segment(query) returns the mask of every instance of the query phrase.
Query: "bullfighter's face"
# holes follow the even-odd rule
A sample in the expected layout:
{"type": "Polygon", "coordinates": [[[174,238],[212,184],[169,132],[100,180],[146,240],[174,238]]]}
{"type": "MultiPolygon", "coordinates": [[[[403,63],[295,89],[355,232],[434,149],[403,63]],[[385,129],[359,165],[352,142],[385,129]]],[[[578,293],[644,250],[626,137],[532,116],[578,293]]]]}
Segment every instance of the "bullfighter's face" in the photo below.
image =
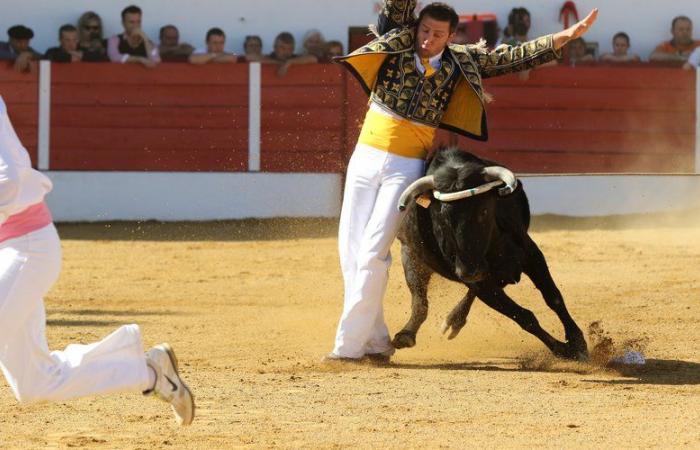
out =
{"type": "Polygon", "coordinates": [[[416,42],[416,51],[421,58],[429,58],[437,55],[445,49],[449,42],[455,35],[450,29],[450,23],[446,21],[440,21],[426,15],[421,20],[417,27],[416,42]]]}

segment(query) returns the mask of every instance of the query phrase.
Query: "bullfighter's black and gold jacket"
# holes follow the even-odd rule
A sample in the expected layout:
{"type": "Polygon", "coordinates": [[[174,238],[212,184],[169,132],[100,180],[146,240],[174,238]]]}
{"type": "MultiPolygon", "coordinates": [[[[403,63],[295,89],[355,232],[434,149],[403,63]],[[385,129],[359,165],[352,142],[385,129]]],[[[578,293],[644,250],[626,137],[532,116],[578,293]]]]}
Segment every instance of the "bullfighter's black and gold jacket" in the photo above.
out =
{"type": "Polygon", "coordinates": [[[441,56],[441,68],[432,76],[426,77],[417,69],[415,59],[416,18],[414,14],[417,0],[385,0],[379,18],[377,38],[350,54],[336,59],[355,75],[372,101],[407,119],[430,126],[443,128],[479,140],[487,141],[488,135],[482,79],[526,70],[558,58],[560,54],[554,48],[552,34],[515,46],[502,45],[490,52],[483,44],[471,45],[449,44],[441,56]]]}

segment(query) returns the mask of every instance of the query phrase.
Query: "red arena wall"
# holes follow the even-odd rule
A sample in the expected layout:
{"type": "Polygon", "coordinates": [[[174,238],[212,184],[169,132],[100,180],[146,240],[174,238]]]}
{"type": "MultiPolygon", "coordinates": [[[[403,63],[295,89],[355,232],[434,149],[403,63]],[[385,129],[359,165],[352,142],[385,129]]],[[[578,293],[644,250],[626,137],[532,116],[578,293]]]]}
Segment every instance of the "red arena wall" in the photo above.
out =
{"type": "MultiPolygon", "coordinates": [[[[50,170],[247,172],[249,153],[249,96],[252,83],[260,83],[260,170],[267,172],[342,172],[359,132],[368,101],[355,80],[338,65],[294,66],[285,77],[277,77],[275,67],[263,66],[260,80],[250,80],[248,64],[199,66],[166,63],[151,71],[138,66],[107,64],[51,64],[50,170]]],[[[635,172],[693,172],[695,155],[695,74],[672,68],[644,67],[556,67],[532,71],[527,81],[513,75],[485,81],[485,88],[495,99],[487,106],[490,140],[483,144],[440,130],[435,145],[456,144],[490,159],[497,160],[522,173],[635,172]]],[[[0,67],[0,93],[5,99],[16,127],[36,163],[38,111],[38,75],[14,73],[9,67],[0,67]]]]}
{"type": "Polygon", "coordinates": [[[16,132],[29,152],[34,167],[37,163],[38,119],[38,77],[36,72],[28,74],[20,74],[14,71],[11,65],[0,62],[0,92],[8,107],[16,132]]]}

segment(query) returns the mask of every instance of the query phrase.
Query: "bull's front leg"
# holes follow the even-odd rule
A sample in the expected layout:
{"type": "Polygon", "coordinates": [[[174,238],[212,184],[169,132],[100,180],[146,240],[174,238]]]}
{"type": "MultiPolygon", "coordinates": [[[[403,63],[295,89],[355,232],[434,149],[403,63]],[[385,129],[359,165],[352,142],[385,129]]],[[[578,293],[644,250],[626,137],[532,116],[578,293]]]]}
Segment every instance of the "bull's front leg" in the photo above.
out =
{"type": "Polygon", "coordinates": [[[523,329],[537,337],[557,356],[564,358],[570,358],[569,350],[566,344],[556,339],[543,329],[535,316],[531,311],[524,308],[519,305],[506,295],[502,288],[496,284],[486,282],[479,284],[476,288],[478,297],[487,305],[497,311],[510,318],[520,325],[523,329]]]}
{"type": "Polygon", "coordinates": [[[427,317],[428,310],[427,287],[433,271],[420,262],[407,245],[402,244],[401,254],[405,277],[407,284],[412,296],[412,306],[410,319],[403,328],[403,329],[396,334],[392,342],[393,346],[398,349],[412,347],[416,345],[416,336],[420,327],[427,317]]]}
{"type": "Polygon", "coordinates": [[[550,273],[544,256],[534,241],[529,238],[528,247],[527,258],[525,266],[525,272],[542,294],[547,305],[556,313],[563,325],[565,330],[566,344],[568,348],[568,354],[565,356],[572,359],[587,360],[589,355],[584,335],[568,311],[561,293],[557,287],[550,273]]]}
{"type": "Polygon", "coordinates": [[[448,339],[450,340],[455,338],[466,324],[468,315],[472,305],[476,297],[475,291],[473,289],[469,288],[468,292],[462,300],[454,307],[445,320],[441,328],[442,333],[445,334],[450,328],[451,330],[448,339]]]}

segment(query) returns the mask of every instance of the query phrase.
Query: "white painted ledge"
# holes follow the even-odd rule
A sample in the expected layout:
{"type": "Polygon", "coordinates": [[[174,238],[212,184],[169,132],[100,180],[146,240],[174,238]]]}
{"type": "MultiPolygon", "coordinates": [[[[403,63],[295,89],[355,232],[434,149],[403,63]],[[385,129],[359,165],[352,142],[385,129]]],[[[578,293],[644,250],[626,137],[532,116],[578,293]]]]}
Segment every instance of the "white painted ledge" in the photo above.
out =
{"type": "MultiPolygon", "coordinates": [[[[55,171],[46,173],[54,181],[54,191],[46,198],[56,221],[160,220],[165,221],[189,221],[287,217],[338,217],[342,198],[342,179],[339,174],[283,173],[176,173],[154,172],[63,172],[55,171]]],[[[520,177],[525,187],[533,214],[555,214],[571,216],[598,216],[675,211],[700,207],[700,175],[569,175],[555,176],[525,175],[520,177]]]]}
{"type": "Polygon", "coordinates": [[[55,221],[159,220],[166,221],[189,221],[284,217],[337,217],[340,211],[341,177],[336,174],[229,173],[106,172],[69,172],[56,171],[47,173],[54,183],[54,190],[46,197],[55,221]]]}
{"type": "Polygon", "coordinates": [[[530,175],[520,176],[529,199],[532,214],[555,214],[580,217],[663,212],[700,208],[700,175],[652,175],[574,175],[546,176],[530,175]]]}

